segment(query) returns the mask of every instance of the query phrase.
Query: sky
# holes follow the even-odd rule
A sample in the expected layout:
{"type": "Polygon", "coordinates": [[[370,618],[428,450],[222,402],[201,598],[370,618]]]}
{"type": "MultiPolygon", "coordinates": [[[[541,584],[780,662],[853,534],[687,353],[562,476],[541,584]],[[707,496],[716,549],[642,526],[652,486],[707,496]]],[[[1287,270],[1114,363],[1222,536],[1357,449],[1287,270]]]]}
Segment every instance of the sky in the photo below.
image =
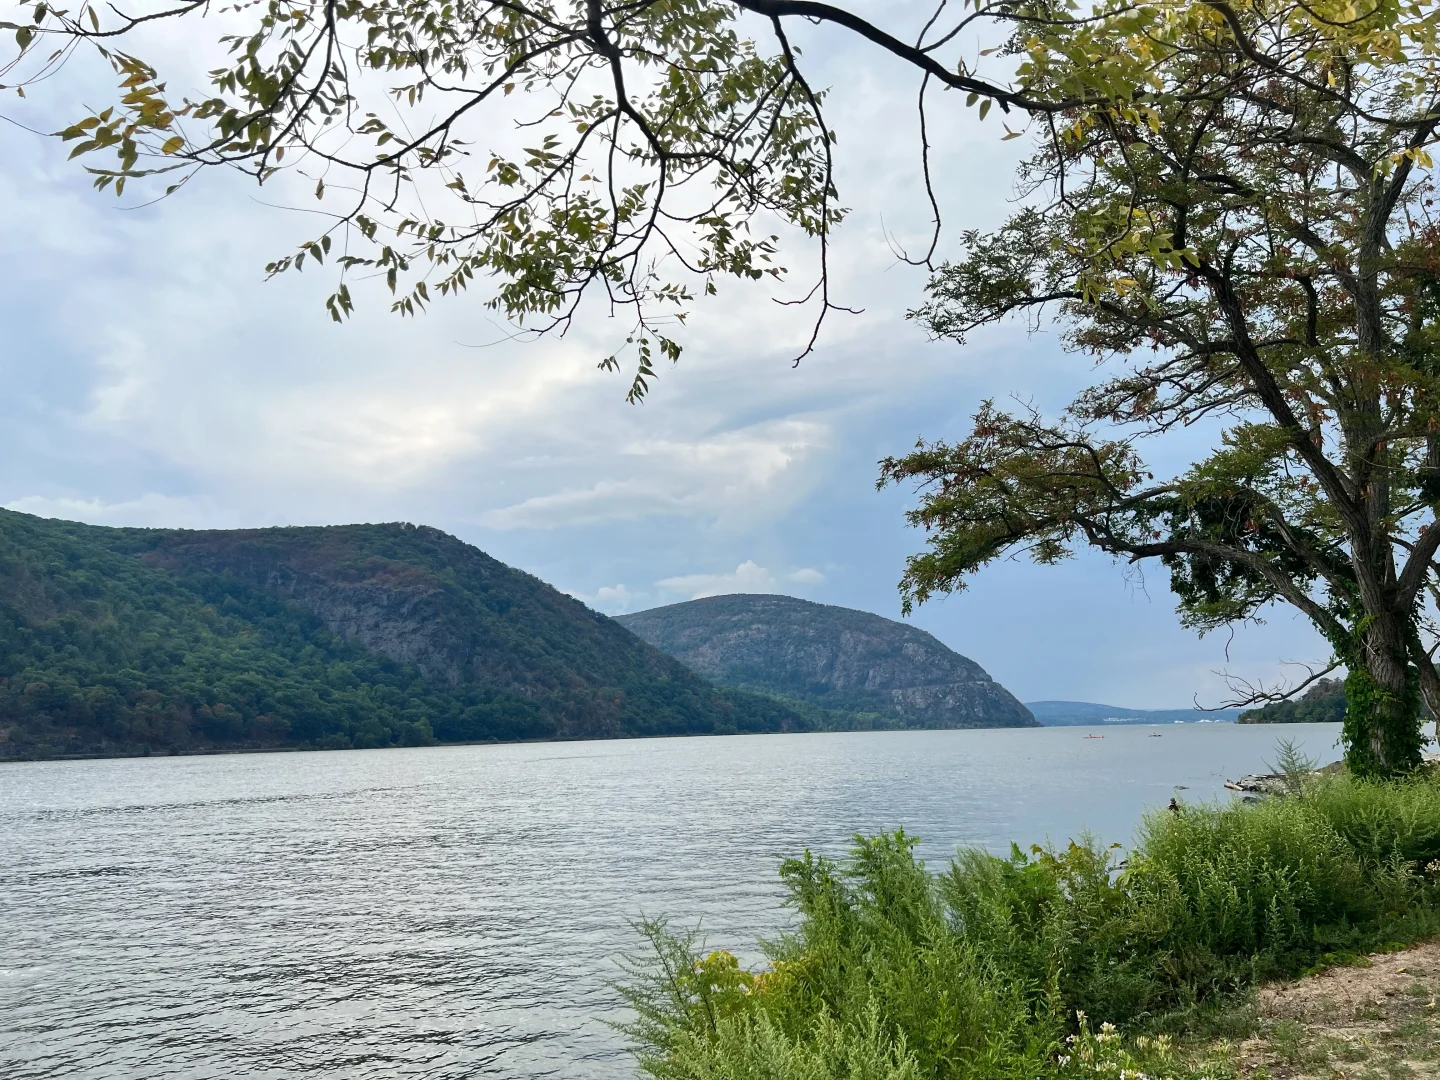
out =
{"type": "MultiPolygon", "coordinates": [[[[108,525],[225,528],[408,520],[441,528],[613,615],[723,592],[778,592],[900,618],[898,578],[924,538],[903,521],[914,492],[875,489],[876,462],[925,438],[960,437],[982,399],[1018,397],[1054,414],[1094,375],[1092,359],[1064,354],[1053,332],[1006,325],[974,335],[965,346],[932,342],[904,314],[920,300],[926,272],[899,261],[896,249],[922,249],[930,218],[919,181],[913,75],[842,34],[798,30],[816,82],[831,87],[841,200],[852,209],[832,252],[838,301],[864,312],[832,317],[814,353],[792,366],[809,324],[773,298],[802,292],[813,249],[787,251],[794,286],[721,285],[721,295],[694,307],[680,365],[665,369],[643,406],[624,402],[629,377],[596,370],[620,327],[593,308],[566,338],[518,342],[473,293],[410,320],[389,314],[384,293],[357,289],[358,316],[337,326],[322,307],[335,279],[323,273],[265,282],[262,267],[310,235],[299,192],[213,172],[159,204],[95,193],[61,144],[25,130],[55,130],[105,93],[106,80],[80,67],[22,99],[0,98],[0,439],[0,505],[28,513],[108,525]]],[[[1178,625],[1164,569],[1121,565],[1089,552],[1056,567],[1011,560],[983,569],[963,592],[925,604],[911,620],[980,664],[1023,700],[1072,699],[1151,708],[1222,704],[1229,676],[1274,684],[1328,652],[1306,621],[1278,609],[1261,626],[1200,638],[1178,625]]],[[[946,227],[939,254],[956,253],[961,229],[994,226],[1014,207],[1013,169],[1029,140],[1002,142],[997,111],[985,125],[952,94],[932,100],[936,171],[946,227]]],[[[1190,430],[1145,450],[1158,475],[1176,471],[1202,450],[1215,431],[1190,430]]],[[[208,38],[201,26],[158,41],[160,56],[201,66],[208,38]]],[[[911,36],[923,17],[918,6],[875,5],[874,17],[911,36]]]]}

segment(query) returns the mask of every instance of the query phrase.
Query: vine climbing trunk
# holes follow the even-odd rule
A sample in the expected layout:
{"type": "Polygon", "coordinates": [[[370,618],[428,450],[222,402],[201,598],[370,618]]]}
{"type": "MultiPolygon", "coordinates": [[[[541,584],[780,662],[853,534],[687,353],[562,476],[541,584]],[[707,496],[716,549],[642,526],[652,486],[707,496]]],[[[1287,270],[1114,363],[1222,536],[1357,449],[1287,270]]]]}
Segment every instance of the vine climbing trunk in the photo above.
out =
{"type": "Polygon", "coordinates": [[[1389,777],[1405,774],[1420,765],[1423,744],[1420,675],[1410,658],[1404,621],[1392,615],[1367,619],[1356,648],[1351,651],[1345,684],[1346,706],[1343,733],[1348,767],[1359,776],[1389,777]]]}

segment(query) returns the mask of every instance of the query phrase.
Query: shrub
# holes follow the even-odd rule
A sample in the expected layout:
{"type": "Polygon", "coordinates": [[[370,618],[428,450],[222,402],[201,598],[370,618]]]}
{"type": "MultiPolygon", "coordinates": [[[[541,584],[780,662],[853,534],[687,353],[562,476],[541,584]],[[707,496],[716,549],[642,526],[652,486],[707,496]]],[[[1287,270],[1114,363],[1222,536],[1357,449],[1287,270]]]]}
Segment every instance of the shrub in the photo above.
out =
{"type": "Polygon", "coordinates": [[[913,855],[915,839],[902,833],[857,839],[847,860],[837,862],[807,853],[782,865],[781,874],[798,917],[793,931],[766,945],[767,965],[748,972],[727,951],[702,955],[694,935],[673,935],[662,922],[643,924],[652,952],[633,964],[625,993],[638,1017],[628,1028],[644,1071],[666,1080],[788,1080],[813,1077],[960,1080],[1145,1074],[1144,1061],[1174,1077],[1160,1030],[1181,1026],[1195,1011],[1269,978],[1298,973],[1334,953],[1366,950],[1440,930],[1440,782],[1424,779],[1384,783],[1337,777],[1306,784],[1300,796],[1252,804],[1186,807],[1145,817],[1127,862],[1087,837],[1058,850],[1013,848],[1008,858],[962,850],[942,875],[931,874],[913,855]],[[1110,1024],[1149,1034],[1126,1043],[1110,1024]],[[1086,1015],[1103,1022],[1096,1032],[1086,1024],[1086,1015]]]}

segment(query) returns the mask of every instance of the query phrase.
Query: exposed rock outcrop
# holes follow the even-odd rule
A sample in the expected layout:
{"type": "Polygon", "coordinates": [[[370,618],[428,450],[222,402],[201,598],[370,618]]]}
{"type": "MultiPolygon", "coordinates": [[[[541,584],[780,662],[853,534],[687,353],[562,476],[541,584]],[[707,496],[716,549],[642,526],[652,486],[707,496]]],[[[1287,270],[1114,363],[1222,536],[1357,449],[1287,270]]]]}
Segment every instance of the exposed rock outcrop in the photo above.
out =
{"type": "Polygon", "coordinates": [[[1039,726],[1029,710],[973,661],[956,653],[925,631],[868,612],[819,604],[785,596],[740,594],[706,598],[618,617],[626,627],[704,676],[723,685],[782,696],[830,710],[875,715],[898,726],[921,727],[1039,726]]]}

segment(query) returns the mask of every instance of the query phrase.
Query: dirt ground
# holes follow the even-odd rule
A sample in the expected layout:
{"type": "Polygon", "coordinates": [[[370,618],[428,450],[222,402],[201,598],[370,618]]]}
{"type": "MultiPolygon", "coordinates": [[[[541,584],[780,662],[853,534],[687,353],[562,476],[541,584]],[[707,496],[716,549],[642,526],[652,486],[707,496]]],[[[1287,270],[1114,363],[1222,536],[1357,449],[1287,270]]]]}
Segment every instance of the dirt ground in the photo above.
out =
{"type": "Polygon", "coordinates": [[[1331,968],[1316,975],[1293,982],[1265,987],[1258,994],[1259,1021],[1257,1033],[1233,1048],[1236,1073],[1247,1080],[1401,1080],[1405,1078],[1440,1077],[1440,942],[1433,942],[1399,952],[1370,956],[1365,966],[1331,968]]]}

